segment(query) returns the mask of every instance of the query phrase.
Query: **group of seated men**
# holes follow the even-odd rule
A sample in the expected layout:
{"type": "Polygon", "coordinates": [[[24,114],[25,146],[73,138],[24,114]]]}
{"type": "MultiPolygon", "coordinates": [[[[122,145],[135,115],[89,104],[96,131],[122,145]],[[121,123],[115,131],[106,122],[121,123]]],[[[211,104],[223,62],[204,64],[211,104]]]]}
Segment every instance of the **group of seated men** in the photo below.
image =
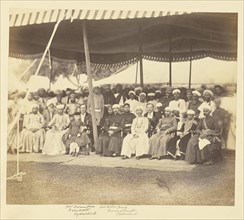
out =
{"type": "MultiPolygon", "coordinates": [[[[89,95],[78,91],[67,90],[65,95],[62,91],[57,91],[56,94],[49,94],[43,90],[33,93],[26,94],[24,99],[18,94],[12,96],[13,100],[9,106],[9,123],[13,122],[14,117],[20,112],[19,125],[20,135],[19,146],[21,152],[40,152],[47,155],[55,155],[68,154],[76,157],[83,151],[87,156],[91,150],[103,156],[121,156],[123,160],[133,157],[140,159],[146,157],[157,160],[168,158],[185,160],[190,163],[212,164],[220,155],[221,146],[225,145],[228,129],[228,123],[229,117],[228,112],[221,108],[221,99],[210,90],[206,89],[202,93],[197,90],[186,90],[184,94],[181,89],[174,89],[167,87],[161,90],[151,91],[144,90],[139,87],[125,93],[121,85],[116,85],[113,91],[106,86],[102,92],[100,87],[94,87],[95,116],[98,133],[98,139],[94,141],[93,136],[91,109],[91,99],[89,95]]],[[[8,134],[9,152],[15,152],[17,145],[17,125],[8,134]]]]}

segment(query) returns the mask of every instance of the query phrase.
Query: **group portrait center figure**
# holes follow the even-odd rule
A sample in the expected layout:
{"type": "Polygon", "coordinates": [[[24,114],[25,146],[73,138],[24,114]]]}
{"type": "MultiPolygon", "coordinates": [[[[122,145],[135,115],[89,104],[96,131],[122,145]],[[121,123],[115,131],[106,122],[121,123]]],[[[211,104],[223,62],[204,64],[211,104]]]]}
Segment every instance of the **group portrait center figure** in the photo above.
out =
{"type": "MultiPolygon", "coordinates": [[[[234,138],[233,125],[234,121],[232,116],[233,112],[228,112],[222,105],[225,99],[222,86],[218,85],[210,89],[206,88],[192,89],[166,87],[160,88],[123,86],[119,84],[112,87],[108,85],[94,88],[95,119],[98,132],[98,139],[94,141],[91,112],[92,100],[87,88],[80,88],[76,90],[69,89],[55,91],[40,89],[34,92],[12,92],[9,96],[8,114],[9,112],[8,124],[12,123],[17,114],[19,114],[19,129],[20,135],[19,142],[19,151],[25,153],[41,153],[45,155],[57,155],[78,156],[82,154],[88,155],[91,153],[107,157],[120,157],[125,160],[132,158],[140,159],[144,158],[161,160],[165,159],[184,160],[189,163],[211,164],[221,159],[221,149],[226,147],[234,138]]],[[[8,153],[16,153],[17,145],[17,127],[13,126],[8,135],[8,153]]]]}

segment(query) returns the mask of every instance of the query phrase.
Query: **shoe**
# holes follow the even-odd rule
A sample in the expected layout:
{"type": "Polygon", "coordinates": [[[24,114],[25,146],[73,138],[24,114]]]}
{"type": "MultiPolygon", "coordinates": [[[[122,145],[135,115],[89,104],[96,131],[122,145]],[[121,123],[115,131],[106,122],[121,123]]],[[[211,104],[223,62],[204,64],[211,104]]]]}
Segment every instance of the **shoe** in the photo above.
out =
{"type": "Polygon", "coordinates": [[[116,157],[117,155],[117,153],[115,153],[111,155],[113,156],[111,157],[116,157]]]}
{"type": "Polygon", "coordinates": [[[162,158],[161,157],[157,157],[157,160],[161,160],[162,158]]]}
{"type": "Polygon", "coordinates": [[[140,157],[138,156],[134,158],[137,160],[140,160],[140,157]]]}
{"type": "Polygon", "coordinates": [[[123,155],[121,159],[126,160],[124,159],[128,159],[128,157],[124,156],[123,155]]]}
{"type": "Polygon", "coordinates": [[[209,161],[205,162],[201,165],[207,166],[208,165],[212,165],[213,163],[213,161],[209,161]]]}

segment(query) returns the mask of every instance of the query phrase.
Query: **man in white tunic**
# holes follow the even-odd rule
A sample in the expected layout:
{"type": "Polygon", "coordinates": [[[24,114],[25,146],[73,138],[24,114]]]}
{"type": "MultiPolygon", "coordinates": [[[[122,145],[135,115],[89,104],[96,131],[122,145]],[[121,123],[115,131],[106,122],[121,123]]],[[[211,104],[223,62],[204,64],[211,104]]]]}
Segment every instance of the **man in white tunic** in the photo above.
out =
{"type": "Polygon", "coordinates": [[[136,158],[136,159],[140,159],[142,155],[148,154],[149,148],[149,140],[148,136],[146,132],[147,132],[149,126],[149,122],[147,118],[142,115],[143,111],[142,106],[141,108],[140,106],[135,109],[137,117],[133,120],[131,128],[131,134],[129,134],[125,137],[123,141],[121,154],[123,159],[131,158],[132,154],[135,154],[136,158]]]}
{"type": "Polygon", "coordinates": [[[199,118],[204,118],[203,110],[206,106],[208,109],[209,105],[211,107],[211,111],[210,115],[212,115],[212,112],[214,112],[216,108],[216,106],[213,100],[212,101],[213,97],[213,92],[210,90],[205,90],[203,93],[204,102],[198,107],[199,112],[200,110],[199,118]]]}
{"type": "Polygon", "coordinates": [[[174,100],[170,101],[169,106],[170,109],[178,110],[180,117],[180,121],[181,123],[183,121],[183,117],[187,110],[186,107],[185,100],[180,98],[181,93],[179,89],[177,89],[173,90],[173,92],[174,100]]]}
{"type": "Polygon", "coordinates": [[[129,92],[128,94],[130,98],[128,100],[127,99],[125,103],[127,103],[131,106],[130,107],[131,112],[135,114],[135,109],[139,106],[139,102],[135,99],[136,97],[136,95],[134,91],[129,91],[129,92]]]}

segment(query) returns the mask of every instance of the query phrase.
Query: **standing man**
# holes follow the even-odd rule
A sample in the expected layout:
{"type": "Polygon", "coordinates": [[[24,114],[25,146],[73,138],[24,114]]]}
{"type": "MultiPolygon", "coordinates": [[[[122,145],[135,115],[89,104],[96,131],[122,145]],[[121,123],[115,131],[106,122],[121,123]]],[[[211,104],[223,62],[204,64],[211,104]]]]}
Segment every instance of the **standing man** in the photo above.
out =
{"type": "Polygon", "coordinates": [[[126,101],[126,97],[123,93],[123,89],[121,84],[117,84],[115,88],[115,92],[114,94],[115,100],[115,104],[124,105],[125,101],[126,101]]]}
{"type": "Polygon", "coordinates": [[[147,112],[144,116],[148,118],[149,122],[148,137],[150,138],[154,133],[157,125],[159,121],[159,119],[156,112],[154,111],[154,107],[152,103],[147,103],[146,109],[147,107],[147,112]]]}
{"type": "Polygon", "coordinates": [[[161,96],[163,97],[158,101],[162,103],[162,112],[163,110],[162,114],[164,114],[165,110],[165,108],[169,106],[170,101],[172,101],[174,99],[172,95],[172,88],[170,87],[166,87],[165,96],[161,96]]]}
{"type": "Polygon", "coordinates": [[[135,92],[131,90],[130,92],[129,90],[128,96],[129,94],[129,99],[125,101],[127,102],[124,103],[128,103],[130,105],[130,109],[132,113],[135,113],[135,109],[139,106],[139,102],[135,99],[136,97],[136,96],[135,92]]]}
{"type": "MultiPolygon", "coordinates": [[[[98,127],[99,128],[101,120],[103,116],[104,112],[104,106],[105,106],[104,102],[104,98],[99,87],[94,87],[94,98],[95,110],[96,124],[98,127]]],[[[92,112],[91,111],[91,97],[89,94],[87,106],[88,113],[92,112]]]]}

